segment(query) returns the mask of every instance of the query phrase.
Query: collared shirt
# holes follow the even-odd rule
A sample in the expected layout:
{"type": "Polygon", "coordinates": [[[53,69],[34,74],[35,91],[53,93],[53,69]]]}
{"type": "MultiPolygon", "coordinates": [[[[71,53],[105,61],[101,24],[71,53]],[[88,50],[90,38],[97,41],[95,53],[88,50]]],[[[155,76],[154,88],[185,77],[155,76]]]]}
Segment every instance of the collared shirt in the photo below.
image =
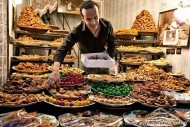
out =
{"type": "Polygon", "coordinates": [[[101,26],[100,27],[100,33],[99,31],[98,37],[94,37],[93,33],[90,31],[84,22],[82,22],[75,28],[71,31],[64,41],[61,46],[57,49],[56,54],[54,57],[54,62],[58,62],[62,63],[68,51],[70,51],[74,45],[74,44],[78,42],[81,54],[86,53],[95,53],[107,51],[110,56],[110,57],[114,57],[115,53],[115,50],[117,45],[113,30],[112,26],[110,22],[106,20],[101,18],[99,22],[101,26]]]}

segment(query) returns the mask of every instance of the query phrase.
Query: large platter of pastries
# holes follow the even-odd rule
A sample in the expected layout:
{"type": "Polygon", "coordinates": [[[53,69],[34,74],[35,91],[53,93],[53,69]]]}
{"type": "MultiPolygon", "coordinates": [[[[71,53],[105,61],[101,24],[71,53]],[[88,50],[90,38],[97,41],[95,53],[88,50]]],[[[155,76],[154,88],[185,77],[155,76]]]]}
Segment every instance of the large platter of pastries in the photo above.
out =
{"type": "Polygon", "coordinates": [[[123,114],[124,122],[126,126],[144,127],[175,127],[179,126],[181,127],[185,127],[187,126],[185,122],[184,122],[179,118],[175,115],[162,108],[159,108],[150,113],[149,111],[145,110],[135,110],[127,112],[123,114]]]}
{"type": "MultiPolygon", "coordinates": [[[[64,62],[73,62],[77,57],[74,55],[66,55],[65,59],[64,57],[64,62]]],[[[55,53],[53,53],[49,55],[48,58],[48,59],[53,60],[53,59],[55,55],[55,53]]]]}
{"type": "Polygon", "coordinates": [[[20,16],[19,17],[17,25],[20,29],[33,32],[45,32],[49,30],[50,29],[49,26],[44,23],[43,22],[40,18],[41,17],[39,17],[35,14],[34,9],[33,7],[27,7],[23,8],[23,9],[20,16]]]}
{"type": "Polygon", "coordinates": [[[22,36],[17,39],[14,40],[15,43],[18,44],[29,46],[40,46],[48,42],[45,41],[37,40],[36,40],[31,37],[24,35],[26,36],[22,36]]]}
{"type": "Polygon", "coordinates": [[[47,61],[48,59],[48,57],[47,56],[33,55],[22,55],[20,56],[15,56],[16,59],[26,61],[47,61]]]}
{"type": "Polygon", "coordinates": [[[114,83],[98,82],[92,82],[90,85],[92,90],[98,93],[104,94],[105,95],[118,97],[121,96],[126,96],[133,92],[133,88],[130,86],[122,82],[120,83],[114,83]]]}
{"type": "Polygon", "coordinates": [[[12,77],[25,78],[48,78],[50,75],[50,73],[40,74],[34,74],[36,73],[32,74],[24,73],[14,72],[13,74],[12,72],[12,77]]]}
{"type": "Polygon", "coordinates": [[[14,127],[12,126],[16,127],[20,126],[25,127],[55,127],[59,126],[59,121],[54,117],[56,116],[53,116],[45,114],[34,112],[27,113],[29,112],[27,112],[23,109],[20,110],[11,112],[10,112],[3,114],[2,115],[0,123],[0,126],[3,127],[8,127],[6,126],[11,127],[9,126],[14,127]]]}
{"type": "Polygon", "coordinates": [[[8,93],[35,93],[41,91],[41,90],[46,88],[48,86],[45,84],[44,83],[45,80],[43,79],[34,79],[28,78],[24,79],[15,77],[8,79],[6,83],[2,85],[2,90],[8,93]]]}
{"type": "Polygon", "coordinates": [[[31,73],[44,73],[50,71],[48,69],[49,65],[46,63],[38,63],[24,62],[20,62],[17,66],[13,66],[12,69],[18,71],[18,72],[31,73]]]}
{"type": "MultiPolygon", "coordinates": [[[[83,70],[79,68],[75,68],[67,66],[62,66],[58,69],[62,72],[67,73],[73,72],[71,73],[80,73],[80,74],[84,73],[84,70],[83,70]]],[[[50,67],[50,69],[51,69],[51,68],[50,67]]]]}
{"type": "Polygon", "coordinates": [[[95,104],[93,103],[92,103],[90,99],[87,97],[82,97],[78,99],[67,99],[63,98],[59,99],[61,98],[56,98],[52,96],[47,96],[46,99],[46,103],[47,103],[56,107],[65,108],[79,108],[89,106],[95,104]]]}
{"type": "Polygon", "coordinates": [[[145,51],[152,53],[163,53],[163,50],[161,48],[157,47],[154,47],[151,46],[144,48],[144,52],[145,51]]]}
{"type": "Polygon", "coordinates": [[[142,51],[144,49],[142,47],[130,45],[131,46],[122,46],[122,45],[118,47],[117,50],[121,52],[134,52],[134,53],[142,51]]]}
{"type": "Polygon", "coordinates": [[[143,11],[138,15],[137,16],[132,26],[132,29],[136,29],[138,30],[138,34],[141,35],[149,36],[150,35],[155,35],[153,34],[157,33],[158,30],[157,29],[156,24],[152,16],[149,11],[145,10],[141,10],[143,11]]]}
{"type": "Polygon", "coordinates": [[[135,82],[136,80],[136,82],[147,81],[151,79],[146,76],[142,74],[138,74],[134,72],[129,70],[129,71],[126,72],[126,81],[131,81],[135,82]]]}
{"type": "Polygon", "coordinates": [[[32,105],[38,102],[46,100],[45,99],[45,98],[43,94],[24,94],[26,93],[20,94],[11,94],[0,92],[0,106],[9,107],[23,107],[27,106],[32,105]]]}
{"type": "Polygon", "coordinates": [[[114,32],[116,37],[116,38],[121,39],[134,39],[134,36],[135,38],[138,34],[138,31],[135,29],[120,29],[122,30],[118,30],[114,32]]]}
{"type": "Polygon", "coordinates": [[[133,86],[133,91],[130,95],[134,98],[138,100],[138,102],[139,102],[144,105],[146,106],[153,107],[171,107],[176,106],[176,102],[175,98],[171,97],[168,96],[161,91],[162,90],[159,84],[155,82],[151,81],[145,83],[141,83],[135,84],[133,86]]]}
{"type": "Polygon", "coordinates": [[[133,105],[131,104],[135,103],[135,100],[129,97],[130,96],[118,97],[108,96],[101,94],[98,94],[94,95],[90,95],[90,99],[92,99],[94,101],[103,105],[114,107],[119,107],[129,105],[133,105]]]}
{"type": "Polygon", "coordinates": [[[62,38],[57,38],[59,39],[55,39],[55,40],[48,43],[49,46],[54,47],[58,47],[62,44],[64,39],[62,38]]]}
{"type": "Polygon", "coordinates": [[[76,115],[70,113],[66,113],[59,116],[58,117],[60,124],[60,126],[65,127],[117,127],[121,126],[122,118],[119,116],[108,114],[106,114],[101,112],[95,113],[97,112],[88,111],[86,111],[82,113],[79,113],[76,115]]]}
{"type": "Polygon", "coordinates": [[[114,76],[106,74],[99,74],[101,75],[95,74],[90,74],[87,76],[88,80],[95,82],[100,82],[98,81],[107,82],[124,82],[125,81],[125,77],[121,75],[119,75],[119,74],[114,76]]]}
{"type": "Polygon", "coordinates": [[[147,59],[143,57],[139,56],[125,56],[127,57],[123,57],[120,61],[122,64],[135,65],[141,65],[146,62],[147,62],[147,59]]]}
{"type": "Polygon", "coordinates": [[[169,65],[170,62],[167,60],[163,58],[161,58],[157,60],[148,61],[148,63],[155,64],[153,65],[160,66],[164,66],[169,65]]]}

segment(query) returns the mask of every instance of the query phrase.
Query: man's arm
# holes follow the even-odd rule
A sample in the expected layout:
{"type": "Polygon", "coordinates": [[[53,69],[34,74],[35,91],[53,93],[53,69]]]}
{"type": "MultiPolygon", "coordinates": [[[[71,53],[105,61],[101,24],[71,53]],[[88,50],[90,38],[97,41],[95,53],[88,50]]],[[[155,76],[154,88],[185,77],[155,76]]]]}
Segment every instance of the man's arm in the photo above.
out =
{"type": "Polygon", "coordinates": [[[56,52],[56,55],[54,57],[54,62],[53,71],[51,75],[49,77],[47,81],[47,82],[50,86],[54,88],[59,87],[60,80],[59,67],[62,62],[63,64],[63,61],[68,51],[71,50],[71,49],[78,40],[76,30],[75,28],[68,36],[61,45],[56,52]]]}
{"type": "Polygon", "coordinates": [[[59,62],[60,64],[64,62],[63,61],[68,51],[70,51],[76,42],[78,42],[78,38],[77,36],[76,29],[73,29],[71,33],[68,35],[59,48],[58,48],[54,57],[54,62],[59,62]]]}
{"type": "Polygon", "coordinates": [[[113,28],[110,22],[108,26],[109,28],[109,30],[107,44],[108,42],[107,46],[107,48],[108,46],[107,51],[110,57],[113,57],[111,58],[115,57],[117,43],[116,40],[113,30],[113,28]]]}

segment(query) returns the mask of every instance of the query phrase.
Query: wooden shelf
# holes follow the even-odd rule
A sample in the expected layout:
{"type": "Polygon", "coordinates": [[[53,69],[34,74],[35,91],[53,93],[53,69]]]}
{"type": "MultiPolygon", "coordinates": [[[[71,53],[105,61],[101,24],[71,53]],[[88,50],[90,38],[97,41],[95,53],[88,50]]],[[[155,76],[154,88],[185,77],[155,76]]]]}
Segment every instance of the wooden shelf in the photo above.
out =
{"type": "MultiPolygon", "coordinates": [[[[142,65],[134,65],[122,64],[120,61],[120,69],[122,70],[119,70],[124,72],[128,69],[126,68],[129,67],[132,69],[135,69],[139,67],[140,66],[142,65]]],[[[162,69],[167,72],[171,72],[172,66],[172,65],[161,66],[155,65],[156,67],[162,69]]]]}
{"type": "Polygon", "coordinates": [[[117,54],[137,54],[150,55],[164,55],[164,53],[163,52],[157,53],[153,53],[142,51],[138,52],[134,52],[124,51],[118,51],[117,49],[117,54]]]}
{"type": "MultiPolygon", "coordinates": [[[[125,63],[120,62],[120,65],[125,66],[137,66],[137,67],[142,65],[144,64],[138,65],[133,65],[125,63]]],[[[159,65],[155,65],[156,67],[161,68],[167,67],[168,68],[172,68],[172,65],[167,65],[163,66],[159,65]]]]}
{"type": "Polygon", "coordinates": [[[56,39],[57,38],[65,37],[68,35],[66,34],[51,33],[33,33],[25,31],[20,30],[16,30],[15,32],[17,35],[18,36],[22,35],[21,36],[27,35],[35,39],[44,40],[46,40],[50,41],[51,40],[52,41],[56,39]]]}
{"type": "Polygon", "coordinates": [[[33,49],[40,48],[41,49],[42,48],[46,50],[52,49],[56,50],[58,47],[44,46],[31,46],[18,44],[14,44],[14,46],[21,48],[35,48],[33,49]]]}
{"type": "MultiPolygon", "coordinates": [[[[14,57],[12,57],[11,61],[14,62],[31,62],[44,63],[53,63],[55,61],[48,59],[47,61],[39,60],[27,61],[29,60],[19,60],[14,57]]],[[[63,62],[63,64],[74,64],[74,61],[70,62],[63,62]]]]}
{"type": "Polygon", "coordinates": [[[190,47],[186,46],[182,46],[172,45],[160,45],[159,47],[172,48],[181,48],[188,49],[190,47]]]}
{"type": "Polygon", "coordinates": [[[156,40],[152,41],[148,40],[124,40],[118,39],[117,41],[118,45],[124,45],[122,46],[129,45],[138,45],[151,44],[149,45],[153,44],[156,44],[160,42],[156,40]]]}

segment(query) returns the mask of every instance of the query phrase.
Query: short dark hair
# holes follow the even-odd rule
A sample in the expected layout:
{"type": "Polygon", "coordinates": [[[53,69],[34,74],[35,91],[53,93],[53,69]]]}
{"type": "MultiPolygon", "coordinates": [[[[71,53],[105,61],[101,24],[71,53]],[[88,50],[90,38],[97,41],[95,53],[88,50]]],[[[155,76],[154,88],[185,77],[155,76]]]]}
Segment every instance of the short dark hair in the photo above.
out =
{"type": "Polygon", "coordinates": [[[80,13],[83,17],[82,13],[82,9],[90,9],[96,6],[97,6],[99,10],[99,7],[97,3],[92,0],[86,0],[88,1],[84,1],[81,6],[80,9],[80,13]]]}

